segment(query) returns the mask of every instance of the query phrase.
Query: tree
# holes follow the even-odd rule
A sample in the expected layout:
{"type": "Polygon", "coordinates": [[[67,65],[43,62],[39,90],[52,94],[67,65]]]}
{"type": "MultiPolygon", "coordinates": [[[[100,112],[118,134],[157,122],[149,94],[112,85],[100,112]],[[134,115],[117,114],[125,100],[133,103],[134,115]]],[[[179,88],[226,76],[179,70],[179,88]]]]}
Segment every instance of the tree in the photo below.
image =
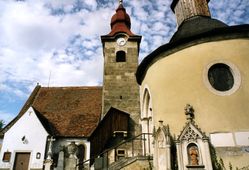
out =
{"type": "Polygon", "coordinates": [[[0,131],[4,126],[5,124],[3,120],[0,120],[0,131]]]}

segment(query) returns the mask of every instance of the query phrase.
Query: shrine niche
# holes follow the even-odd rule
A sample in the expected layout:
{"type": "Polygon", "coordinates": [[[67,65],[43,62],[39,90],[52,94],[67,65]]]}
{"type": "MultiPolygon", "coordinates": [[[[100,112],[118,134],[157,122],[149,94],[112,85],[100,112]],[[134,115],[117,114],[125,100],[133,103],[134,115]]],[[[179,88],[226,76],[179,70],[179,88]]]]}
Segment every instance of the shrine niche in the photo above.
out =
{"type": "Polygon", "coordinates": [[[212,166],[210,153],[209,144],[209,140],[207,136],[201,130],[197,125],[194,120],[195,116],[193,107],[191,105],[187,104],[185,108],[185,113],[187,120],[186,124],[178,137],[176,141],[177,154],[178,162],[178,166],[179,170],[196,169],[200,170],[204,169],[213,170],[212,166]]]}

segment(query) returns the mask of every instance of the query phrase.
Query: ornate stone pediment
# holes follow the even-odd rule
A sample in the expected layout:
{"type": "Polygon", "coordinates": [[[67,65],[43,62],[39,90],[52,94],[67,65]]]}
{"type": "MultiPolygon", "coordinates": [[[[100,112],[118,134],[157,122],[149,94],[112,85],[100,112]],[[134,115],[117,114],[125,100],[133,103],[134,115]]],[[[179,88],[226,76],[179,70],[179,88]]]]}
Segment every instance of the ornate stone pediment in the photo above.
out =
{"type": "Polygon", "coordinates": [[[191,121],[190,123],[189,121],[183,129],[181,133],[178,138],[178,141],[189,141],[187,142],[193,141],[197,141],[197,139],[202,139],[207,138],[205,134],[205,133],[202,132],[200,128],[199,129],[197,125],[196,125],[194,121],[191,121]]]}
{"type": "Polygon", "coordinates": [[[197,139],[206,139],[207,137],[196,124],[194,120],[195,116],[193,107],[189,104],[187,104],[185,108],[184,107],[186,118],[187,118],[187,122],[177,139],[179,141],[186,141],[188,142],[195,141],[196,143],[197,139]]]}

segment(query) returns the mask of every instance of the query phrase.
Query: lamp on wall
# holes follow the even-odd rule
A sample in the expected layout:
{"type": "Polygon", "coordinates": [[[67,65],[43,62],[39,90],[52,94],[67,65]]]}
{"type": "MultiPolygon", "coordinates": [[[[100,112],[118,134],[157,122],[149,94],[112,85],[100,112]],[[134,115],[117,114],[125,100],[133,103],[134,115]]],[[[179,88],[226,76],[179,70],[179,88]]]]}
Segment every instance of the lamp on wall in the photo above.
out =
{"type": "Polygon", "coordinates": [[[21,139],[23,143],[24,144],[28,144],[28,141],[26,137],[27,136],[23,136],[21,139]]]}

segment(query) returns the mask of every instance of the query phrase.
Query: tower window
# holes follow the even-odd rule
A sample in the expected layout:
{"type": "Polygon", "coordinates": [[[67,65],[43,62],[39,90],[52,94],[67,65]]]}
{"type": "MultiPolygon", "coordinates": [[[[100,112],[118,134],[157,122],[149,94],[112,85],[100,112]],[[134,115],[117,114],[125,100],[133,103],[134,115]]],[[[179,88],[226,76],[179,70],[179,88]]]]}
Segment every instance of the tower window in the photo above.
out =
{"type": "Polygon", "coordinates": [[[126,62],[126,53],[123,51],[118,51],[116,54],[116,62],[126,62]]]}

